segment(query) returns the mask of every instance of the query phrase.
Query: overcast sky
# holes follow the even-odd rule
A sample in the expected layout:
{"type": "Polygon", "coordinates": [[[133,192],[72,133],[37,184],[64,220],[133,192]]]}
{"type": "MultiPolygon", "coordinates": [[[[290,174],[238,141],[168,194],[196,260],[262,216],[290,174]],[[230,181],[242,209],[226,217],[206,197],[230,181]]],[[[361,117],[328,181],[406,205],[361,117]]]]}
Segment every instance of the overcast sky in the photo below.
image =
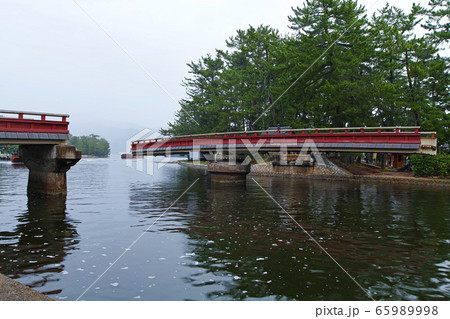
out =
{"type": "MultiPolygon", "coordinates": [[[[0,0],[0,109],[43,111],[70,114],[71,132],[77,135],[96,133],[113,140],[114,148],[122,136],[125,141],[133,131],[146,127],[156,129],[166,126],[167,122],[172,121],[179,106],[162,90],[71,0],[0,0]]],[[[287,16],[291,14],[291,7],[300,6],[304,1],[282,0],[173,0],[167,1],[145,0],[76,0],[118,43],[128,51],[176,101],[183,97],[186,90],[180,85],[188,70],[186,64],[208,53],[214,53],[216,48],[225,48],[225,40],[239,29],[266,24],[278,29],[283,34],[289,32],[287,16]]],[[[387,4],[384,0],[359,0],[371,13],[387,4]]],[[[398,0],[391,3],[408,11],[413,1],[398,0]]],[[[416,2],[426,6],[428,0],[417,0],[416,2]]]]}

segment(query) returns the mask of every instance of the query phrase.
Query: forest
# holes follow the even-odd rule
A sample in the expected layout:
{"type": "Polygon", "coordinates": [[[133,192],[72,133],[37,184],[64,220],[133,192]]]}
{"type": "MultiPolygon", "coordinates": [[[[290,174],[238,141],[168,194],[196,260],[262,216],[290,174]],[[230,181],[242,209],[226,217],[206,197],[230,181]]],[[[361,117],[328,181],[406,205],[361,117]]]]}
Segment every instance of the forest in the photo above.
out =
{"type": "Polygon", "coordinates": [[[81,150],[83,155],[87,155],[99,157],[108,157],[110,154],[110,146],[109,142],[105,139],[97,135],[92,134],[88,136],[70,136],[69,144],[74,146],[78,149],[81,150]]]}
{"type": "Polygon", "coordinates": [[[180,102],[181,108],[176,112],[174,123],[168,123],[168,128],[160,131],[166,135],[174,135],[251,130],[262,130],[278,124],[294,128],[327,127],[420,126],[422,131],[436,131],[440,146],[449,144],[449,129],[450,76],[449,72],[450,0],[431,0],[426,8],[412,3],[409,13],[389,4],[369,17],[366,13],[366,8],[353,0],[306,0],[302,6],[292,8],[292,13],[288,18],[290,33],[283,35],[272,27],[265,25],[239,30],[226,41],[227,49],[200,57],[198,61],[189,63],[189,73],[183,82],[187,94],[180,102]]]}

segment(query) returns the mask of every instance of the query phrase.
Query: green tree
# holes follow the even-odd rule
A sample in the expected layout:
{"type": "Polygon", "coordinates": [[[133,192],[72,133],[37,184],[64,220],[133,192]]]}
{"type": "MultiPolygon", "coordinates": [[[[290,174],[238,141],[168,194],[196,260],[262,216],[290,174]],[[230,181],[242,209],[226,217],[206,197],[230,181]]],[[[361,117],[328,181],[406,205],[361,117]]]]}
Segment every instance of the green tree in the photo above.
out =
{"type": "Polygon", "coordinates": [[[387,5],[377,13],[379,14],[374,14],[370,23],[370,34],[372,41],[373,48],[371,80],[373,90],[372,100],[373,114],[375,115],[377,124],[385,126],[407,125],[406,110],[405,91],[408,85],[404,70],[405,68],[404,58],[405,44],[410,36],[412,30],[410,24],[404,23],[408,18],[401,9],[387,5]]]}
{"type": "Polygon", "coordinates": [[[101,137],[97,135],[91,134],[92,135],[79,137],[77,136],[71,136],[69,140],[69,144],[74,146],[81,150],[84,155],[88,155],[102,157],[108,157],[110,154],[110,145],[108,141],[101,137]]]}
{"type": "Polygon", "coordinates": [[[439,140],[442,144],[448,141],[448,114],[449,79],[447,61],[439,56],[438,44],[431,36],[418,37],[415,32],[422,21],[422,17],[427,11],[417,5],[413,5],[410,14],[405,14],[401,9],[387,5],[378,14],[373,16],[371,23],[371,35],[375,49],[372,63],[373,67],[373,82],[374,94],[373,99],[374,113],[377,117],[379,125],[412,125],[421,126],[422,130],[438,131],[439,140]]]}
{"type": "MultiPolygon", "coordinates": [[[[169,123],[169,129],[160,131],[164,134],[178,135],[196,133],[220,131],[234,131],[255,128],[251,125],[263,111],[273,100],[271,86],[273,79],[272,70],[275,64],[273,52],[280,41],[278,31],[266,26],[261,26],[256,29],[250,26],[247,30],[238,30],[237,35],[229,38],[226,43],[229,50],[223,51],[217,50],[215,58],[210,55],[201,58],[197,63],[192,62],[188,64],[190,77],[186,78],[183,83],[186,88],[187,98],[180,100],[182,109],[176,113],[176,119],[174,123],[169,123]]],[[[275,123],[275,113],[272,109],[272,123],[275,123]]],[[[265,123],[261,122],[259,129],[265,123]]]]}
{"type": "Polygon", "coordinates": [[[428,20],[426,22],[423,26],[425,29],[429,31],[428,35],[432,38],[435,43],[440,44],[446,42],[450,42],[450,0],[429,0],[429,7],[427,11],[428,20]]]}
{"type": "Polygon", "coordinates": [[[74,136],[70,135],[69,138],[69,144],[74,146],[77,147],[78,147],[79,142],[80,138],[78,136],[74,136]]]}
{"type": "MultiPolygon", "coordinates": [[[[450,131],[449,133],[450,121],[449,111],[450,103],[450,77],[449,73],[450,65],[450,60],[447,53],[447,58],[436,53],[433,62],[429,67],[429,78],[426,83],[430,100],[430,107],[428,115],[426,119],[422,124],[426,129],[438,131],[439,145],[450,144],[450,131]]],[[[422,25],[428,32],[426,36],[436,47],[442,49],[446,43],[450,42],[450,0],[429,0],[429,8],[424,12],[427,18],[426,22],[422,25]]]]}
{"type": "MultiPolygon", "coordinates": [[[[222,52],[227,67],[223,76],[226,87],[225,93],[232,98],[228,100],[232,116],[236,128],[241,129],[264,129],[266,123],[275,124],[278,120],[274,106],[270,108],[269,119],[265,122],[255,123],[256,119],[274,102],[274,96],[272,92],[274,77],[274,70],[276,63],[276,52],[281,40],[277,30],[267,26],[259,26],[257,29],[251,26],[246,30],[238,30],[236,35],[229,38],[226,42],[227,46],[230,50],[226,52],[222,52]]],[[[278,112],[278,116],[283,116],[282,112],[278,112]]]]}
{"type": "Polygon", "coordinates": [[[224,113],[223,104],[221,99],[222,95],[220,91],[221,85],[221,75],[224,63],[220,56],[214,57],[209,55],[203,57],[196,63],[192,62],[188,64],[190,77],[186,78],[183,83],[186,88],[187,94],[187,98],[181,100],[180,103],[182,109],[176,112],[176,119],[174,123],[169,123],[169,129],[160,131],[164,134],[179,135],[200,133],[208,131],[223,130],[223,127],[219,124],[225,122],[226,115],[224,113]]]}
{"type": "MultiPolygon", "coordinates": [[[[293,67],[297,76],[303,73],[309,66],[313,65],[298,84],[301,86],[301,90],[307,100],[299,106],[308,108],[312,118],[311,124],[317,127],[322,126],[346,126],[370,124],[371,114],[370,106],[367,102],[366,93],[369,92],[367,78],[369,59],[371,55],[367,53],[370,49],[366,18],[364,14],[364,8],[355,1],[349,0],[307,0],[302,7],[293,8],[294,15],[290,16],[291,27],[296,33],[297,41],[291,42],[301,53],[301,62],[293,67]],[[316,59],[321,56],[323,57],[315,63],[316,59]]],[[[302,97],[298,95],[296,99],[301,101],[302,97]]],[[[288,92],[294,94],[299,91],[288,92]]]]}
{"type": "Polygon", "coordinates": [[[364,8],[355,0],[306,0],[302,6],[293,8],[293,14],[288,17],[292,33],[284,36],[269,26],[250,27],[245,30],[238,30],[235,35],[226,40],[227,50],[217,50],[214,56],[209,55],[189,64],[189,76],[182,82],[186,88],[186,97],[180,101],[182,109],[176,113],[175,120],[162,134],[178,135],[225,131],[261,129],[278,123],[296,128],[307,127],[384,126],[416,125],[427,131],[437,131],[439,143],[443,145],[449,142],[450,86],[449,59],[439,54],[443,44],[449,41],[448,0],[431,0],[428,9],[413,4],[409,13],[404,13],[401,9],[387,5],[368,21],[364,8]],[[421,25],[427,31],[425,35],[417,31],[421,25]]]}

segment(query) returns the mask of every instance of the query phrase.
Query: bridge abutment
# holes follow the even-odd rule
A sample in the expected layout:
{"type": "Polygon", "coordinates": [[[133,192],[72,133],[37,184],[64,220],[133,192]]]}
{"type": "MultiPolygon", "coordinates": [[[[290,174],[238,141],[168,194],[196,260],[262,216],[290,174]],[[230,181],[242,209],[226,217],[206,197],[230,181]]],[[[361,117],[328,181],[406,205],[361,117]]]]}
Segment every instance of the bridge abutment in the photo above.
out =
{"type": "Polygon", "coordinates": [[[24,163],[29,170],[28,189],[28,194],[63,195],[67,195],[67,185],[66,172],[81,159],[81,151],[77,150],[74,146],[66,145],[20,145],[19,150],[19,154],[24,163]]]}
{"type": "Polygon", "coordinates": [[[216,162],[208,164],[208,172],[210,173],[212,182],[225,183],[234,183],[245,182],[247,174],[250,172],[250,165],[239,164],[226,162],[216,162]]]}

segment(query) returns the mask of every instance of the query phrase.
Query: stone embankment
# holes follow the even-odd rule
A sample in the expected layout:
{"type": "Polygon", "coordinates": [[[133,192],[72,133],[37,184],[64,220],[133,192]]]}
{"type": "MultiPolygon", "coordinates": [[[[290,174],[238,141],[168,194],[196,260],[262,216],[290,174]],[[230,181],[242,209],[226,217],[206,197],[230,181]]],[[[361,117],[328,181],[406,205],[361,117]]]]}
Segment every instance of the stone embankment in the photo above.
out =
{"type": "Polygon", "coordinates": [[[206,171],[208,167],[208,164],[196,164],[182,161],[178,161],[177,163],[182,166],[199,170],[204,171],[206,171]]]}
{"type": "MultiPolygon", "coordinates": [[[[271,176],[278,177],[299,178],[316,179],[339,180],[371,181],[376,182],[401,183],[411,184],[434,185],[450,187],[450,179],[432,178],[421,178],[391,175],[355,175],[331,162],[330,160],[324,157],[323,159],[325,165],[308,166],[297,166],[293,165],[281,166],[275,165],[271,162],[251,165],[249,176],[271,176]]],[[[195,164],[184,162],[178,162],[180,165],[197,169],[207,172],[208,164],[195,164]]]]}
{"type": "Polygon", "coordinates": [[[343,179],[347,179],[352,177],[352,174],[340,168],[326,158],[323,157],[324,165],[307,166],[300,166],[292,165],[282,166],[274,165],[270,162],[252,165],[251,170],[249,175],[258,176],[272,176],[308,178],[320,178],[343,179]]]}
{"type": "Polygon", "coordinates": [[[0,274],[0,301],[52,301],[53,299],[42,294],[33,289],[26,286],[16,281],[5,276],[0,274]]]}
{"type": "Polygon", "coordinates": [[[326,165],[318,165],[313,167],[291,166],[274,166],[271,162],[260,164],[256,164],[251,166],[250,176],[274,176],[300,178],[321,179],[344,180],[370,181],[379,182],[400,183],[430,185],[450,186],[450,179],[432,178],[424,178],[408,177],[399,175],[397,176],[393,174],[388,176],[384,175],[355,175],[331,162],[328,158],[323,157],[324,163],[326,165]]]}

